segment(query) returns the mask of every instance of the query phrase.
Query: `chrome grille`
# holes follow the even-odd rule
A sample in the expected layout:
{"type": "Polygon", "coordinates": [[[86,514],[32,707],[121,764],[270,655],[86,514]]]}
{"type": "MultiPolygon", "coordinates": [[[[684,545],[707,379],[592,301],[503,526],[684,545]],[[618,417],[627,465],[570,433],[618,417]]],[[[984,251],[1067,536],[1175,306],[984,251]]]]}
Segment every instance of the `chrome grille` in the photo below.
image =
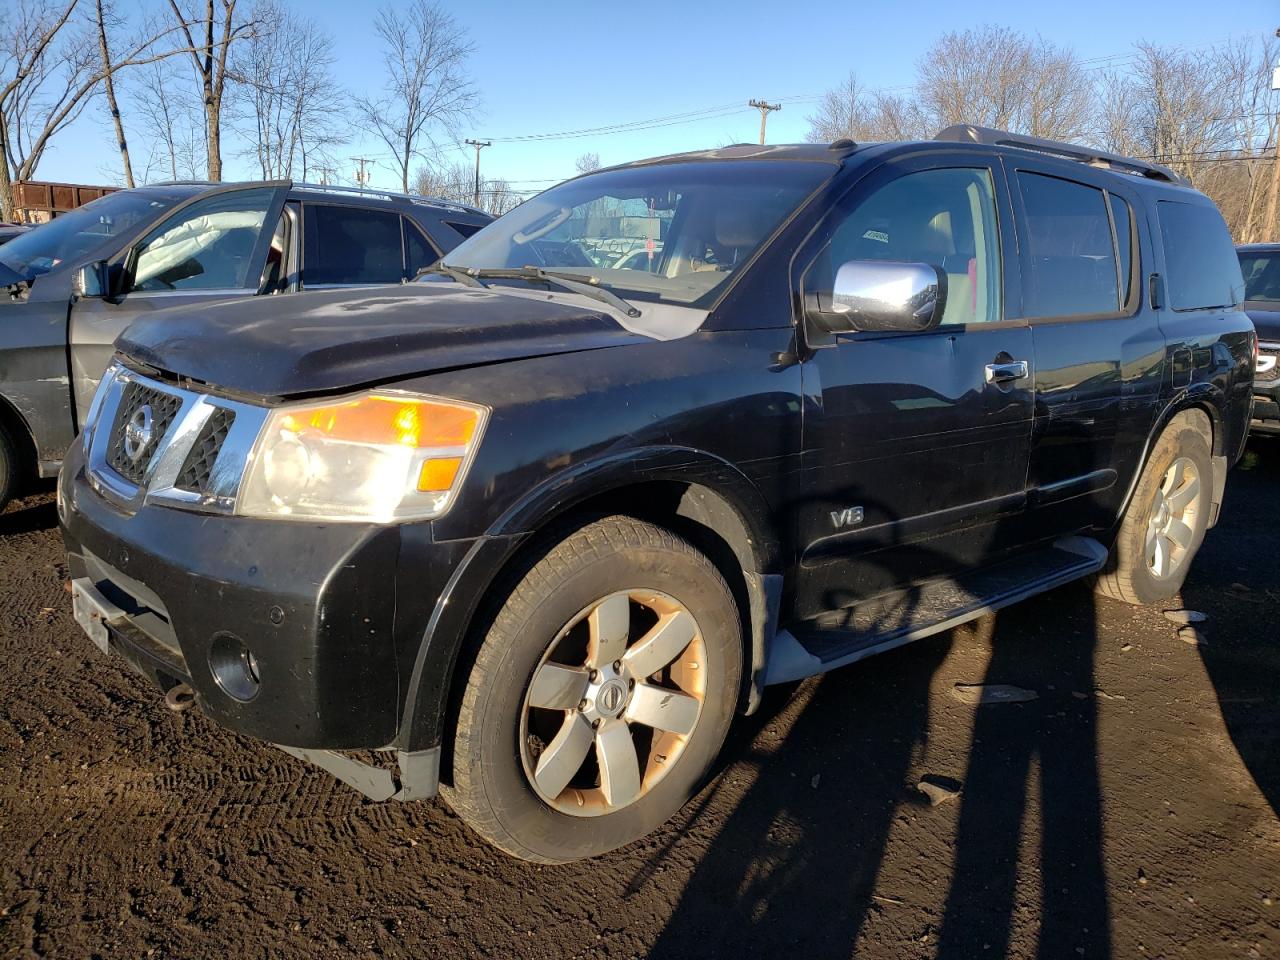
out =
{"type": "Polygon", "coordinates": [[[1280,344],[1272,343],[1264,343],[1259,345],[1258,361],[1255,373],[1255,382],[1264,383],[1271,383],[1280,380],[1280,344]]]}
{"type": "Polygon", "coordinates": [[[91,487],[129,514],[151,501],[178,508],[213,513],[233,512],[244,468],[266,415],[265,408],[199,392],[141,375],[117,362],[109,368],[92,404],[83,439],[91,487]]]}
{"type": "Polygon", "coordinates": [[[203,494],[208,492],[214,465],[236,418],[235,412],[225,407],[216,407],[205,422],[181,468],[174,486],[179,489],[203,494]]]}
{"type": "Polygon", "coordinates": [[[111,468],[122,477],[136,485],[141,484],[160,446],[163,438],[176,417],[182,405],[181,398],[138,382],[128,382],[125,387],[110,433],[107,460],[111,468]],[[145,442],[137,443],[130,450],[128,434],[129,426],[145,410],[147,430],[145,442]]]}

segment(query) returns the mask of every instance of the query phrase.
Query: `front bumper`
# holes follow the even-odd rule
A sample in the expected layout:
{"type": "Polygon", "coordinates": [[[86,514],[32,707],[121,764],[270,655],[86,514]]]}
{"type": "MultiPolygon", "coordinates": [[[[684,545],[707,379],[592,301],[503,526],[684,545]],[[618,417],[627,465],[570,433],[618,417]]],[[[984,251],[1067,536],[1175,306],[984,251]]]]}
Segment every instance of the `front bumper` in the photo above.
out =
{"type": "Polygon", "coordinates": [[[1253,388],[1254,400],[1250,431],[1257,434],[1280,435],[1280,380],[1265,381],[1255,380],[1253,388]]]}
{"type": "Polygon", "coordinates": [[[108,624],[109,647],[165,691],[183,682],[192,686],[200,710],[232,730],[279,745],[310,750],[360,750],[399,746],[408,670],[425,635],[430,610],[459,552],[453,544],[432,551],[429,534],[417,529],[409,538],[421,564],[414,597],[398,617],[399,574],[405,530],[395,526],[305,523],[210,515],[150,504],[128,516],[93,491],[85,477],[82,456],[74,449],[59,484],[59,510],[71,579],[86,582],[126,615],[108,624]],[[229,647],[228,637],[252,653],[259,683],[248,694],[216,676],[217,652],[229,647]]]}
{"type": "Polygon", "coordinates": [[[1269,340],[1262,340],[1258,345],[1258,365],[1253,387],[1254,404],[1250,428],[1252,433],[1280,434],[1280,344],[1269,340]]]}

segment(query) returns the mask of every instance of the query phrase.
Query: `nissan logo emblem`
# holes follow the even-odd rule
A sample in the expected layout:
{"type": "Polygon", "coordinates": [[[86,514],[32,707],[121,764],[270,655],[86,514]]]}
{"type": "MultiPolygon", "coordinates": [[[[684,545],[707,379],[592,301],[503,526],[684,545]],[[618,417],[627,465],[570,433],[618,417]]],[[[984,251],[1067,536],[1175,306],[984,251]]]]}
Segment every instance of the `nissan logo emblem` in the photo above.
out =
{"type": "Polygon", "coordinates": [[[124,434],[124,452],[132,462],[138,462],[152,442],[153,424],[153,412],[150,404],[144,404],[133,413],[125,425],[124,434]]]}

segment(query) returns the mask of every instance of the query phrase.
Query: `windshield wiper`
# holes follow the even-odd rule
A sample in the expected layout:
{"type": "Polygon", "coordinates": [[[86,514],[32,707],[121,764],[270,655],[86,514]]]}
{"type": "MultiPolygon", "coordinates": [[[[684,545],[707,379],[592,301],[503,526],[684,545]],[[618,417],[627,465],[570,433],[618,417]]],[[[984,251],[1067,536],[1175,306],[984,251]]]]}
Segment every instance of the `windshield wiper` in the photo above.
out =
{"type": "Polygon", "coordinates": [[[471,268],[464,271],[469,278],[504,279],[521,279],[534,282],[540,281],[606,303],[633,319],[641,316],[641,310],[601,286],[597,278],[555,271],[533,266],[527,266],[520,268],[471,268]]]}
{"type": "Polygon", "coordinates": [[[465,269],[447,264],[442,261],[419,269],[414,276],[415,280],[429,273],[438,273],[449,277],[468,286],[480,288],[484,288],[487,286],[465,269]]]}

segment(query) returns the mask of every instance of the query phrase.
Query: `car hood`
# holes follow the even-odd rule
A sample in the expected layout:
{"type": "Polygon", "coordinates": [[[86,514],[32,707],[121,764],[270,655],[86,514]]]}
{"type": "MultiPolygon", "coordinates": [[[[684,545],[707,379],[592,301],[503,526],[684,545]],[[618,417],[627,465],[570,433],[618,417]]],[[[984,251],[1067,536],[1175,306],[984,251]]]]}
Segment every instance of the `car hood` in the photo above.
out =
{"type": "Polygon", "coordinates": [[[1264,340],[1273,342],[1280,341],[1280,304],[1270,302],[1252,301],[1247,301],[1244,305],[1246,312],[1254,324],[1260,340],[1264,340]]]}
{"type": "Polygon", "coordinates": [[[273,397],[338,391],[442,370],[640,342],[649,338],[625,329],[607,312],[531,296],[432,282],[411,285],[260,297],[205,306],[173,308],[135,321],[116,342],[124,355],[164,372],[241,393],[273,397]]]}

